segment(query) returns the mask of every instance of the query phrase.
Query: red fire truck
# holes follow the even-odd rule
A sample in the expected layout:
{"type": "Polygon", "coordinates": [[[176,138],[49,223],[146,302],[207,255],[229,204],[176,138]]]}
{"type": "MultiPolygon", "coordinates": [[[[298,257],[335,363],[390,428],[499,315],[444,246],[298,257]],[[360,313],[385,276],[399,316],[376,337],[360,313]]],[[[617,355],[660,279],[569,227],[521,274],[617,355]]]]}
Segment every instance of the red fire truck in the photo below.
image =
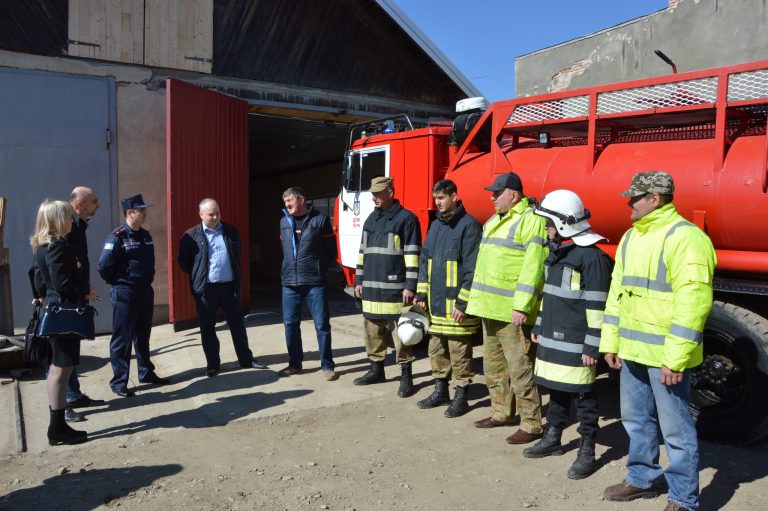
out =
{"type": "Polygon", "coordinates": [[[747,443],[768,436],[768,222],[764,216],[768,202],[768,60],[753,63],[497,102],[484,109],[481,100],[470,99],[458,105],[464,109],[454,122],[438,122],[415,128],[404,115],[352,126],[336,214],[341,263],[349,284],[353,281],[362,225],[373,207],[368,187],[373,177],[384,175],[394,178],[396,198],[419,217],[424,233],[435,214],[430,187],[442,177],[454,180],[467,211],[482,223],[494,212],[489,192],[482,189],[498,174],[513,170],[522,177],[526,195],[540,198],[556,188],[576,191],[592,213],[591,225],[611,242],[601,247],[613,256],[620,237],[631,225],[626,199],[618,196],[638,170],[663,170],[675,177],[675,204],[682,215],[706,231],[717,249],[716,300],[705,331],[705,362],[694,370],[692,406],[701,437],[747,443]]]}

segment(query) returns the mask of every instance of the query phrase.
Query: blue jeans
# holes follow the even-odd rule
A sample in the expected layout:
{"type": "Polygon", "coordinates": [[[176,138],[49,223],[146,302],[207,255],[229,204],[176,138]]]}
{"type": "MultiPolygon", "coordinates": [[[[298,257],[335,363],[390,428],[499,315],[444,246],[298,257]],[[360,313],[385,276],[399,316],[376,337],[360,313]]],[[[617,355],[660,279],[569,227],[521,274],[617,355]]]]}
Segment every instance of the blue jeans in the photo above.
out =
{"type": "Polygon", "coordinates": [[[667,386],[660,382],[661,369],[629,361],[622,360],[620,388],[622,422],[630,438],[626,482],[638,488],[650,488],[654,480],[663,473],[669,487],[668,500],[692,511],[699,510],[699,481],[698,464],[699,458],[696,429],[688,407],[690,400],[690,371],[685,371],[683,381],[677,385],[667,386]],[[670,465],[663,471],[659,463],[659,429],[662,435],[670,465]]]}
{"type": "Polygon", "coordinates": [[[287,348],[289,357],[289,366],[301,370],[304,357],[300,326],[301,318],[302,302],[306,301],[313,319],[317,338],[322,370],[333,370],[335,366],[332,356],[330,317],[327,296],[327,291],[324,285],[316,286],[282,286],[282,300],[283,318],[287,348]]]}
{"type": "Polygon", "coordinates": [[[78,366],[74,366],[68,382],[66,397],[67,403],[72,403],[84,395],[81,391],[80,384],[78,376],[78,366]]]}

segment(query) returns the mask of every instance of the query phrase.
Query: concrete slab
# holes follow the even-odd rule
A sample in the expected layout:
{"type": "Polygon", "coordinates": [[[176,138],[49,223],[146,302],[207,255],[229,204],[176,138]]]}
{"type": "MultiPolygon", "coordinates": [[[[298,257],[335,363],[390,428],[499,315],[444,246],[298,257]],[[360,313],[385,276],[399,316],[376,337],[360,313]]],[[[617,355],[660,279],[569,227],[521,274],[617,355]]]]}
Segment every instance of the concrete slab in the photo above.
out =
{"type": "Polygon", "coordinates": [[[0,454],[7,454],[19,452],[19,447],[16,440],[16,418],[14,400],[14,380],[8,376],[3,376],[0,379],[0,410],[4,410],[0,415],[0,454]]]}
{"type": "MultiPolygon", "coordinates": [[[[131,385],[138,392],[134,398],[120,398],[110,391],[108,383],[112,373],[108,358],[109,336],[102,336],[93,341],[83,341],[81,349],[81,387],[90,397],[107,400],[106,406],[80,409],[88,419],[72,426],[88,431],[91,442],[120,441],[129,435],[148,436],[167,431],[216,426],[235,421],[335,406],[388,393],[396,394],[400,372],[390,364],[386,370],[390,381],[384,384],[362,387],[352,385],[352,380],[367,370],[368,364],[363,345],[361,316],[357,313],[338,315],[332,318],[333,346],[339,380],[328,382],[323,378],[318,356],[316,338],[311,320],[301,322],[305,353],[304,374],[278,379],[276,372],[287,365],[283,326],[275,312],[250,315],[246,324],[251,348],[259,361],[270,366],[269,370],[239,369],[226,323],[216,325],[221,345],[222,371],[217,377],[209,378],[204,375],[205,363],[198,329],[175,333],[170,324],[153,328],[151,340],[152,359],[158,375],[171,378],[173,384],[161,387],[137,383],[135,360],[131,364],[131,385]]],[[[28,450],[32,452],[47,449],[48,406],[42,370],[37,370],[20,381],[28,450]]],[[[429,361],[423,356],[414,364],[414,376],[423,378],[422,385],[429,385],[429,361]]],[[[13,442],[0,440],[1,453],[13,453],[13,442]]],[[[0,394],[0,404],[6,403],[11,385],[5,385],[0,394]]],[[[6,430],[9,413],[1,424],[6,430]]]]}

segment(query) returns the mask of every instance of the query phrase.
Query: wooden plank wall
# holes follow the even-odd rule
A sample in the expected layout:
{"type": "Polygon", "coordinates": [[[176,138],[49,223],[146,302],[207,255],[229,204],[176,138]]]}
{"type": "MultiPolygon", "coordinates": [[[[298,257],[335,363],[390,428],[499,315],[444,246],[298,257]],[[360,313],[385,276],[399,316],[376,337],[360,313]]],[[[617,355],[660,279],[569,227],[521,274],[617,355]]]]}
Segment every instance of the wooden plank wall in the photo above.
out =
{"type": "Polygon", "coordinates": [[[143,62],[144,40],[143,26],[144,20],[144,0],[69,0],[68,45],[68,55],[122,62],[141,64],[143,62]]]}
{"type": "Polygon", "coordinates": [[[69,0],[68,54],[74,56],[210,73],[212,69],[213,41],[213,0],[69,0]]]}
{"type": "Polygon", "coordinates": [[[145,54],[145,64],[150,66],[167,67],[208,73],[212,70],[213,40],[212,32],[213,22],[213,0],[153,0],[146,2],[146,29],[147,50],[145,54]]]}

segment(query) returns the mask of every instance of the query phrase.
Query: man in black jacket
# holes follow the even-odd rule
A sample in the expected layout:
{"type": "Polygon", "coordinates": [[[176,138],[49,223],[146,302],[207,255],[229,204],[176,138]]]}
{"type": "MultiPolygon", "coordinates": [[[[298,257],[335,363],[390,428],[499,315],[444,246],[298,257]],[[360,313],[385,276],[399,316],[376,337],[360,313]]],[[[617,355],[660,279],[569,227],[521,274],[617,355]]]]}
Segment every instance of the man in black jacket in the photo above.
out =
{"type": "MultiPolygon", "coordinates": [[[[82,273],[89,290],[88,299],[92,300],[96,299],[96,292],[90,281],[90,266],[88,256],[88,248],[86,234],[88,222],[98,209],[100,204],[95,193],[90,187],[78,186],[72,190],[69,201],[74,210],[72,230],[65,237],[69,245],[75,250],[82,273]]],[[[67,393],[67,406],[65,417],[67,421],[77,422],[84,420],[83,416],[74,411],[73,408],[100,406],[105,404],[105,400],[92,399],[81,391],[78,375],[78,367],[75,366],[68,382],[67,393]]]]}
{"type": "Polygon", "coordinates": [[[550,253],[545,262],[545,285],[543,291],[543,304],[538,314],[531,336],[532,341],[538,344],[533,382],[547,389],[550,398],[547,416],[548,427],[539,442],[523,451],[523,457],[536,458],[563,454],[562,433],[569,423],[571,403],[575,402],[581,438],[575,461],[568,471],[569,479],[582,479],[589,476],[597,466],[595,459],[595,439],[599,428],[598,421],[599,416],[597,396],[594,386],[605,304],[610,286],[612,266],[611,259],[595,245],[606,239],[591,230],[589,211],[584,208],[581,198],[571,190],[556,190],[547,194],[533,212],[545,218],[548,237],[550,241],[550,253]]]}
{"type": "Polygon", "coordinates": [[[315,325],[322,370],[327,381],[336,380],[335,365],[332,356],[330,319],[326,283],[328,266],[337,258],[336,240],[329,219],[325,214],[306,205],[303,188],[291,187],[283,193],[284,210],[280,225],[280,234],[283,256],[281,273],[283,318],[289,361],[288,367],[278,372],[278,376],[288,376],[302,372],[303,352],[300,326],[302,302],[306,301],[315,325]]]}
{"type": "Polygon", "coordinates": [[[450,404],[444,415],[451,418],[463,415],[468,411],[467,393],[474,374],[472,366],[472,336],[480,329],[480,318],[467,316],[465,312],[472,283],[482,228],[474,218],[466,212],[461,201],[457,199],[457,188],[454,182],[446,179],[438,181],[432,189],[437,211],[435,221],[431,224],[420,254],[419,278],[414,302],[430,312],[431,318],[429,330],[430,338],[428,352],[435,382],[435,391],[428,397],[418,402],[417,407],[424,409],[450,404]],[[448,386],[449,377],[453,380],[456,392],[452,402],[449,397],[448,386]]]}
{"type": "Polygon", "coordinates": [[[405,398],[413,395],[412,363],[414,359],[412,346],[403,344],[397,334],[396,322],[403,306],[412,303],[418,279],[419,255],[421,244],[421,232],[418,217],[403,207],[394,196],[394,185],[391,177],[379,176],[371,180],[370,190],[375,207],[364,223],[355,278],[355,295],[362,300],[366,351],[370,361],[370,370],[352,382],[356,385],[367,385],[385,382],[384,363],[388,344],[395,344],[395,361],[402,368],[398,396],[405,398]]]}
{"type": "Polygon", "coordinates": [[[203,350],[206,358],[206,376],[211,377],[216,376],[220,369],[220,343],[215,331],[216,315],[220,306],[223,310],[232,338],[239,364],[243,368],[267,369],[267,366],[258,363],[249,347],[240,300],[242,282],[240,261],[241,243],[238,231],[234,226],[222,222],[218,202],[211,198],[204,198],[199,205],[199,214],[202,222],[186,231],[180,242],[178,260],[181,270],[189,274],[192,292],[196,302],[200,326],[203,350]]]}

